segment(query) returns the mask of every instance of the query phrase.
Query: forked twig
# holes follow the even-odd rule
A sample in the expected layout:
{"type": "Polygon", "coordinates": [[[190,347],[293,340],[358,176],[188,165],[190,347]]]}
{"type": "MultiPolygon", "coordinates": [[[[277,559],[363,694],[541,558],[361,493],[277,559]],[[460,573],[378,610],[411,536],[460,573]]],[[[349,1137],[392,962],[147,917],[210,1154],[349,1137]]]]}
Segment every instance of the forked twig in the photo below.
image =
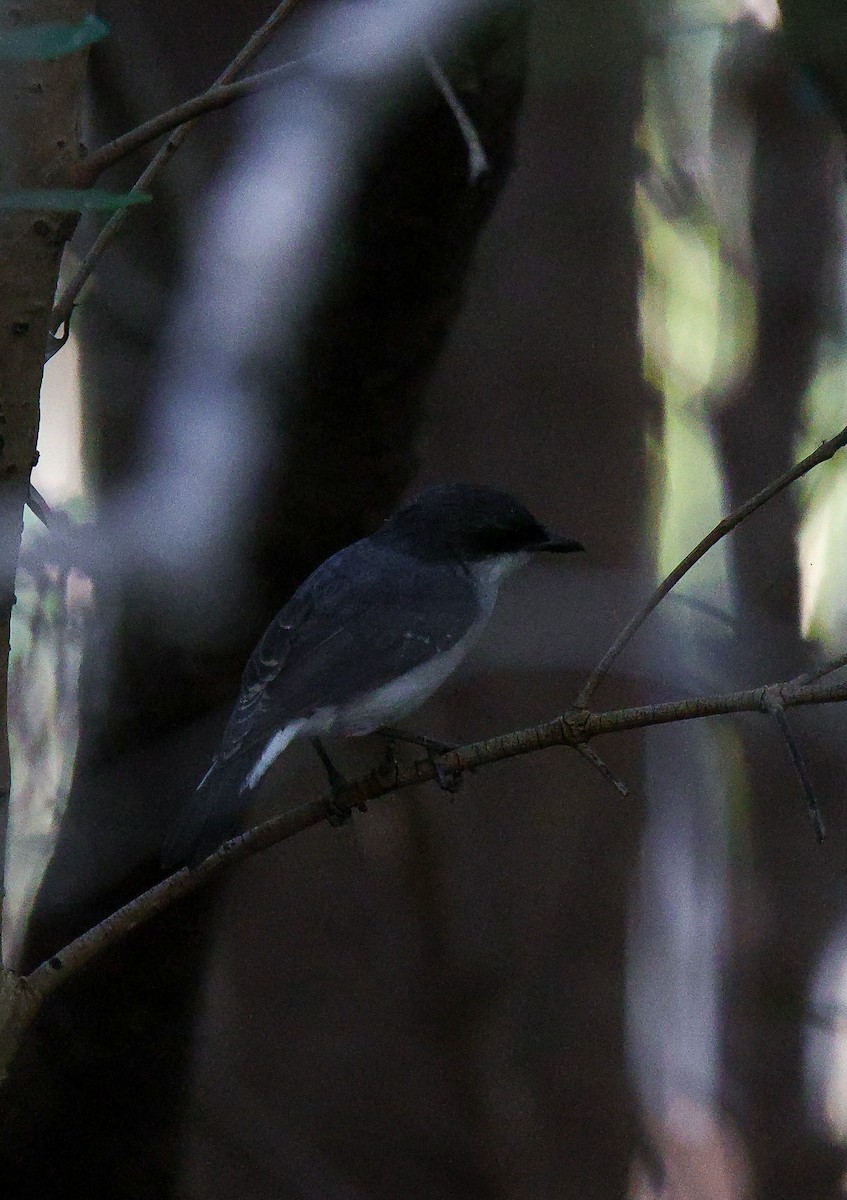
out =
{"type": "Polygon", "coordinates": [[[255,92],[279,85],[287,80],[301,65],[299,61],[284,64],[249,76],[237,82],[212,87],[173,108],[161,113],[103,146],[78,163],[69,176],[69,184],[74,187],[83,188],[92,186],[100,174],[124,158],[172,130],[188,125],[200,116],[226,107],[237,100],[255,92]]]}
{"type": "MultiPolygon", "coordinates": [[[[130,210],[124,207],[113,214],[96,239],[71,278],[61,292],[54,306],[50,327],[53,334],[68,320],[81,290],[99,260],[126,220],[130,210]]],[[[213,88],[229,84],[265,47],[281,23],[301,0],[281,0],[269,18],[254,33],[214,82],[213,88]]],[[[136,181],[135,188],[143,192],[154,180],[180,146],[198,118],[196,117],[178,128],[156,154],[136,181]]]]}

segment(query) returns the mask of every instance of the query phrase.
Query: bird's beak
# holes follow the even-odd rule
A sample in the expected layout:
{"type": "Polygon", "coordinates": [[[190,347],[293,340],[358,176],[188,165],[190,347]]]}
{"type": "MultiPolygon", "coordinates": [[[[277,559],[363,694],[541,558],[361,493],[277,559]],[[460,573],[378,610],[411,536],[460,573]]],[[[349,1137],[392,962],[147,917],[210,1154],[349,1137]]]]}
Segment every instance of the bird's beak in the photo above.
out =
{"type": "Polygon", "coordinates": [[[547,531],[547,537],[542,541],[535,543],[531,549],[535,551],[544,551],[554,553],[562,553],[581,552],[585,550],[584,545],[577,540],[563,537],[547,531]]]}

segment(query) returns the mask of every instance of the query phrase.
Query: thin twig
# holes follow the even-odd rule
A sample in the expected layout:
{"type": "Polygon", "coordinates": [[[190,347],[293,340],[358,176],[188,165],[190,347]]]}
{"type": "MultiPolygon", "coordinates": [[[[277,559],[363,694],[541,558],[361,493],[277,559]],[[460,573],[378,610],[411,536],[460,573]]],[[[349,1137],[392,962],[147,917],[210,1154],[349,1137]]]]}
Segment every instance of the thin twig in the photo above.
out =
{"type": "Polygon", "coordinates": [[[575,702],[575,708],[583,708],[606,676],[612,664],[660,602],[696,563],[720,540],[749,516],[796,480],[818,465],[828,460],[847,443],[847,426],[832,438],[824,442],[814,451],[717,524],[699,543],[664,579],[641,609],[637,611],[615,639],[587,680],[575,702]]]}
{"type": "Polygon", "coordinates": [[[596,753],[588,744],[577,744],[576,749],[580,755],[586,759],[616,790],[620,795],[626,798],[631,794],[627,786],[596,753]]]}
{"type": "Polygon", "coordinates": [[[284,83],[302,65],[296,61],[257,73],[237,82],[213,87],[138,126],[96,150],[78,164],[70,174],[69,187],[84,188],[92,186],[101,173],[134,152],[174,129],[186,125],[202,115],[226,107],[244,96],[284,83]]]}
{"type": "MultiPolygon", "coordinates": [[[[50,327],[54,334],[70,316],[81,289],[110,243],[122,227],[130,210],[126,207],[115,213],[103,228],[72,277],[63,289],[54,307],[50,327]]],[[[301,0],[282,0],[264,24],[257,29],[230,63],[214,82],[213,88],[230,84],[238,75],[265,47],[281,23],[301,0]]],[[[194,124],[193,120],[180,126],[160,149],[136,181],[135,187],[142,191],[148,188],[183,142],[194,124]]]]}
{"type": "Polygon", "coordinates": [[[806,799],[808,811],[818,843],[824,842],[825,829],[817,799],[813,789],[805,759],[787,719],[779,688],[766,689],[764,700],[764,707],[774,718],[787,745],[796,772],[806,799]]]}
{"type": "Polygon", "coordinates": [[[429,73],[451,111],[466,145],[468,160],[468,181],[470,186],[474,186],[482,175],[489,171],[489,161],[476,128],[471,118],[445,72],[429,48],[425,45],[422,49],[423,58],[429,73]]]}
{"type": "MultiPolygon", "coordinates": [[[[379,768],[351,784],[348,790],[332,798],[336,814],[339,806],[351,811],[367,802],[436,778],[438,764],[458,774],[507,759],[556,746],[578,747],[599,735],[667,723],[740,712],[768,712],[768,697],[774,688],[761,687],[740,692],[689,699],[679,702],[597,713],[575,711],[534,727],[502,735],[448,753],[436,759],[425,758],[387,773],[379,768]]],[[[25,977],[27,985],[42,996],[55,990],[109,948],[177,900],[199,890],[229,866],[328,819],[330,811],[329,797],[321,797],[301,804],[227,842],[194,870],[181,870],[142,894],[81,936],[25,977]]],[[[847,699],[847,683],[781,689],[784,706],[841,702],[847,699]]]]}
{"type": "Polygon", "coordinates": [[[847,665],[847,650],[841,654],[814,669],[802,674],[792,681],[791,685],[804,686],[816,681],[831,673],[836,671],[847,665]]]}

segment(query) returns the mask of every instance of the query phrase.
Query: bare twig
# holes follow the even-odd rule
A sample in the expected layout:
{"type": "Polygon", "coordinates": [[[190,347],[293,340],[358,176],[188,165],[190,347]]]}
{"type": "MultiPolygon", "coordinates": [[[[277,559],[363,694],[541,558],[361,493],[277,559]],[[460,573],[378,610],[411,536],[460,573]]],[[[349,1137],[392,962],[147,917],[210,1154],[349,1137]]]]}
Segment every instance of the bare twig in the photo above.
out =
{"type": "MultiPolygon", "coordinates": [[[[436,759],[427,758],[386,772],[379,768],[351,784],[346,791],[332,798],[336,814],[340,806],[350,811],[367,802],[436,778],[439,764],[456,775],[506,759],[557,746],[579,747],[603,734],[716,715],[747,712],[769,712],[773,688],[761,687],[740,692],[690,699],[678,702],[598,713],[575,711],[534,727],[510,733],[452,751],[436,759]]],[[[328,796],[307,801],[227,842],[194,870],[181,870],[141,895],[82,935],[26,977],[28,986],[41,996],[51,992],[124,937],[181,898],[199,890],[229,866],[328,819],[330,812],[328,796]]],[[[779,693],[785,706],[847,701],[847,683],[803,687],[783,687],[779,693]]]]}
{"type": "Polygon", "coordinates": [[[825,676],[838,670],[847,665],[847,650],[841,654],[814,669],[799,676],[792,681],[792,685],[803,686],[816,681],[825,676]]]}
{"type": "Polygon", "coordinates": [[[630,795],[630,791],[626,784],[622,781],[588,744],[577,744],[576,748],[579,754],[587,760],[617,791],[620,795],[626,798],[630,795]]]}
{"type": "Polygon", "coordinates": [[[779,688],[766,689],[764,700],[765,709],[773,716],[788,747],[791,758],[807,802],[807,806],[818,843],[824,842],[825,829],[817,799],[814,792],[805,759],[785,714],[783,700],[779,688]]]}
{"type": "Polygon", "coordinates": [[[489,161],[476,128],[472,120],[446,74],[429,48],[425,46],[422,51],[424,61],[429,73],[453,115],[466,146],[468,158],[468,181],[470,186],[474,186],[483,174],[489,170],[489,161]]]}
{"type": "Polygon", "coordinates": [[[209,112],[226,107],[235,101],[255,92],[279,85],[289,79],[301,63],[291,62],[250,76],[237,82],[213,87],[136,127],[93,152],[72,170],[69,186],[84,188],[92,186],[101,173],[129,155],[172,130],[184,125],[209,112]]]}
{"type": "MultiPolygon", "coordinates": [[[[112,216],[98,236],[74,274],[62,291],[54,306],[50,328],[55,333],[70,316],[81,289],[104,252],[123,225],[130,209],[121,209],[112,216]]],[[[282,0],[264,24],[260,26],[213,84],[213,88],[229,84],[265,47],[281,23],[301,0],[282,0]]],[[[139,177],[134,187],[142,191],[148,188],[183,142],[195,123],[191,120],[180,126],[160,149],[139,177]]]]}
{"type": "Polygon", "coordinates": [[[583,708],[606,676],[612,664],[660,602],[696,563],[720,540],[749,516],[796,480],[818,465],[828,460],[847,443],[847,426],[832,438],[824,442],[814,451],[717,524],[682,560],[663,580],[646,603],[634,615],[622,630],[594,669],[579,694],[575,703],[577,709],[583,708]]]}

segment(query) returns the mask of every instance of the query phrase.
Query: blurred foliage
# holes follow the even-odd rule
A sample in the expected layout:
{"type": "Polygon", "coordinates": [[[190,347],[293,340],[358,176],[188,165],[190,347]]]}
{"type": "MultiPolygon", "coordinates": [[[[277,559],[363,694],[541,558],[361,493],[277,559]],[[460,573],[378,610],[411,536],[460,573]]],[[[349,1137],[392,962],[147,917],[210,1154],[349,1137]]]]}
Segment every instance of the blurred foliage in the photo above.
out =
{"type": "Polygon", "coordinates": [[[69,790],[78,735],[78,684],[86,617],[91,601],[91,582],[76,569],[55,560],[55,542],[30,526],[23,547],[16,585],[17,602],[12,621],[9,690],[9,732],[14,774],[4,918],[4,945],[7,955],[15,948],[47,862],[69,790]]]}

